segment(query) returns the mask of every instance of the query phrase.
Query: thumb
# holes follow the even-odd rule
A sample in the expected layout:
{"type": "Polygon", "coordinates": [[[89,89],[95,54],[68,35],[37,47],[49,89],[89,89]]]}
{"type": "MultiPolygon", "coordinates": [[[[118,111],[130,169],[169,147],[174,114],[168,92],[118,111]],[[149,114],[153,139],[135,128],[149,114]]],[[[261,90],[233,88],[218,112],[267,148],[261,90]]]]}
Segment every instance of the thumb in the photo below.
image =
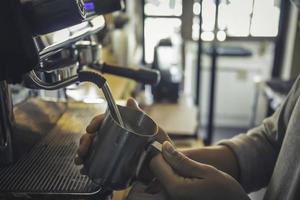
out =
{"type": "Polygon", "coordinates": [[[170,142],[166,141],[163,145],[162,151],[164,159],[166,160],[169,165],[173,168],[175,172],[184,177],[197,178],[205,178],[209,169],[209,166],[204,164],[199,163],[190,159],[180,152],[178,152],[170,142]]]}
{"type": "Polygon", "coordinates": [[[127,101],[127,107],[133,108],[134,109],[141,110],[136,100],[132,98],[129,98],[127,101]]]}
{"type": "Polygon", "coordinates": [[[150,168],[153,173],[160,183],[162,183],[163,187],[168,191],[172,194],[172,190],[173,186],[177,184],[181,179],[181,177],[176,173],[174,171],[171,166],[167,163],[161,154],[160,154],[156,156],[150,161],[150,168]]]}

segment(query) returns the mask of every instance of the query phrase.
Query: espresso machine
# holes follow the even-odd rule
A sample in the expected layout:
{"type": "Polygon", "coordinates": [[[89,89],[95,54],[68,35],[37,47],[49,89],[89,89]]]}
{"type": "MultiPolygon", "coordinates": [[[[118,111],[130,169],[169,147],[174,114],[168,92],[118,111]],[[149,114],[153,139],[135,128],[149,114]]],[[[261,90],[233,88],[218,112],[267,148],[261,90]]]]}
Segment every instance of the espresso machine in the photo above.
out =
{"type": "Polygon", "coordinates": [[[47,101],[38,97],[38,95],[32,95],[20,103],[13,103],[11,85],[20,84],[31,91],[52,90],[58,90],[80,82],[92,82],[96,84],[99,73],[108,73],[133,79],[146,84],[157,84],[160,78],[159,72],[153,70],[141,69],[135,70],[101,63],[99,43],[97,41],[97,34],[105,28],[105,21],[103,14],[122,9],[122,0],[4,0],[2,4],[0,23],[1,28],[0,35],[1,44],[0,49],[0,183],[0,199],[109,199],[112,193],[102,185],[96,185],[87,177],[80,174],[79,169],[73,163],[78,145],[79,139],[90,119],[98,113],[99,105],[95,104],[87,105],[81,102],[55,101],[47,101]]]}

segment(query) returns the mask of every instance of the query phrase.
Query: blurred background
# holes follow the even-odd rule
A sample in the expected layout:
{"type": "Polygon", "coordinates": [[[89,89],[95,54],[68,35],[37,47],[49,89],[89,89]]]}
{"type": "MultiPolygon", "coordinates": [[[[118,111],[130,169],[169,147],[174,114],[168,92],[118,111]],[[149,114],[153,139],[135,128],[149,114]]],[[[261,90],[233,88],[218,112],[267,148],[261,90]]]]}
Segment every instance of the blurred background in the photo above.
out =
{"type": "Polygon", "coordinates": [[[203,139],[205,143],[209,144],[245,131],[258,124],[278,107],[298,73],[297,62],[295,53],[298,47],[298,34],[297,25],[299,16],[297,10],[289,1],[271,0],[162,0],[126,1],[126,9],[120,14],[113,14],[112,18],[123,16],[128,20],[126,24],[118,29],[114,29],[110,35],[109,51],[113,54],[117,63],[129,66],[143,66],[156,69],[162,72],[162,81],[158,87],[140,86],[132,93],[143,105],[151,105],[148,112],[157,119],[168,132],[178,137],[196,135],[203,139]],[[177,116],[172,120],[173,116],[177,116]]]}
{"type": "MultiPolygon", "coordinates": [[[[118,11],[94,19],[93,24],[100,27],[99,31],[68,47],[63,53],[59,54],[57,59],[77,57],[70,63],[64,63],[57,71],[44,69],[39,75],[49,82],[61,80],[71,75],[62,69],[67,66],[76,74],[79,68],[84,69],[90,67],[104,73],[103,66],[106,66],[106,73],[122,68],[140,69],[144,68],[158,70],[161,75],[161,81],[156,85],[142,84],[135,81],[110,75],[102,74],[107,80],[117,103],[124,105],[127,98],[134,97],[142,108],[167,132],[174,141],[178,148],[197,147],[214,144],[224,139],[230,138],[260,124],[263,119],[271,115],[283,102],[299,72],[300,32],[298,9],[287,0],[124,0],[121,4],[118,0],[118,11]]],[[[26,89],[21,85],[11,85],[14,107],[30,97],[37,97],[55,102],[84,102],[85,106],[96,103],[105,112],[105,100],[100,89],[87,83],[77,84],[53,91],[26,89]]],[[[90,26],[91,21],[86,21],[78,25],[36,37],[36,44],[41,43],[46,47],[61,43],[68,38],[90,26]]],[[[250,196],[254,199],[261,199],[263,191],[250,196]]],[[[89,121],[90,113],[78,112],[89,116],[77,117],[89,121]]],[[[41,106],[41,113],[51,114],[41,106]]],[[[90,1],[84,0],[87,9],[90,1]]],[[[40,63],[42,69],[47,60],[40,63]]],[[[33,118],[38,118],[33,109],[33,118]]],[[[125,195],[120,192],[120,200],[125,195]]],[[[86,122],[82,121],[80,125],[85,126],[86,122]]],[[[98,114],[98,110],[90,109],[98,114]]]]}
{"type": "MultiPolygon", "coordinates": [[[[207,144],[212,144],[240,133],[244,133],[250,128],[260,124],[265,117],[269,116],[279,107],[299,72],[297,54],[299,47],[299,32],[298,28],[299,16],[298,10],[289,1],[273,0],[134,0],[126,2],[126,10],[121,14],[127,16],[128,22],[121,29],[112,31],[110,51],[119,64],[130,66],[142,66],[159,70],[162,75],[162,82],[156,87],[136,85],[134,91],[126,93],[135,96],[149,114],[176,140],[178,144],[185,147],[196,146],[202,143],[207,144]]],[[[262,199],[262,191],[251,195],[253,199],[262,199]]]]}

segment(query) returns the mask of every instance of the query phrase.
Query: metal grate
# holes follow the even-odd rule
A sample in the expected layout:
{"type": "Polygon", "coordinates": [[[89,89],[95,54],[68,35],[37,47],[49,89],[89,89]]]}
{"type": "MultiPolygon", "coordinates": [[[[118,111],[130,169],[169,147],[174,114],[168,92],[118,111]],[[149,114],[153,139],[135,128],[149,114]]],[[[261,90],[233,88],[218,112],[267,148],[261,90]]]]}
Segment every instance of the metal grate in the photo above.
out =
{"type": "Polygon", "coordinates": [[[51,134],[46,137],[43,142],[35,146],[29,154],[25,156],[15,164],[12,166],[0,169],[0,190],[3,192],[37,193],[94,193],[97,189],[89,180],[86,176],[80,175],[78,167],[74,165],[73,161],[77,147],[76,141],[78,141],[75,134],[51,134]]]}
{"type": "Polygon", "coordinates": [[[74,160],[80,136],[81,136],[83,124],[90,120],[90,119],[85,116],[89,115],[89,109],[72,109],[61,117],[56,127],[48,132],[50,132],[40,143],[36,144],[30,152],[24,156],[14,164],[9,166],[0,168],[0,196],[11,194],[17,195],[15,194],[41,195],[45,194],[49,195],[53,194],[54,195],[78,195],[98,194],[103,191],[91,182],[87,177],[80,174],[79,169],[80,167],[74,165],[74,160]],[[75,132],[70,132],[71,130],[75,132]]]}

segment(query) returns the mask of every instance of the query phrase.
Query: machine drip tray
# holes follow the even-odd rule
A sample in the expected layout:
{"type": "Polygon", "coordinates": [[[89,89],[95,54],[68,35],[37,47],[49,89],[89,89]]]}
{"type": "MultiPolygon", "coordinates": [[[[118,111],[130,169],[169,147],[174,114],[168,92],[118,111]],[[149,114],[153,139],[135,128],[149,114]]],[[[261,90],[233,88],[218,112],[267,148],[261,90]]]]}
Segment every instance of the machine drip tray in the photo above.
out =
{"type": "Polygon", "coordinates": [[[0,199],[16,197],[25,198],[74,199],[95,199],[104,199],[109,193],[102,188],[95,185],[85,176],[81,175],[79,171],[81,168],[74,165],[74,160],[78,146],[80,137],[85,132],[85,127],[94,115],[104,112],[100,105],[75,103],[69,103],[67,109],[59,119],[53,129],[43,131],[49,131],[49,133],[27,153],[22,156],[15,164],[0,168],[0,199]]]}

